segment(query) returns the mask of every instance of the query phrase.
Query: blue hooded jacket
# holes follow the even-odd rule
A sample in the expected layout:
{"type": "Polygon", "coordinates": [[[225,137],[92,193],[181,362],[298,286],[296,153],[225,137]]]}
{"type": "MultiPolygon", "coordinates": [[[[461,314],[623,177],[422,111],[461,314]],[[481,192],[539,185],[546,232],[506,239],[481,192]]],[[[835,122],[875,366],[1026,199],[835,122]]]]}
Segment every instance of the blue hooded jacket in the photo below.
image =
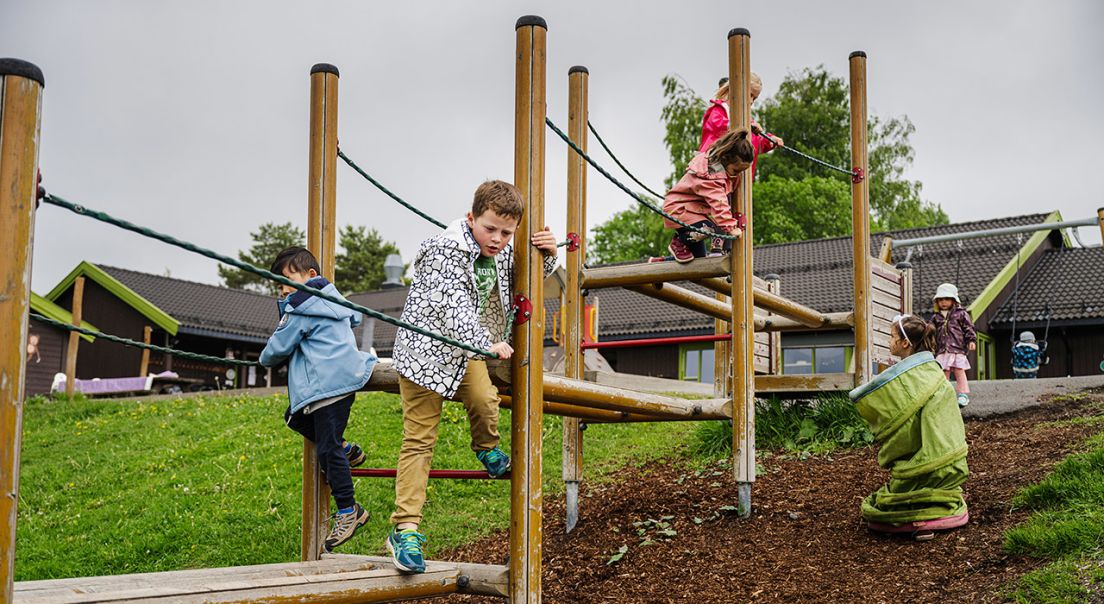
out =
{"type": "MultiPolygon", "coordinates": [[[[361,313],[303,292],[296,292],[284,300],[279,301],[281,316],[279,326],[270,338],[260,357],[260,363],[267,367],[277,366],[290,358],[288,373],[288,390],[291,412],[295,413],[310,403],[359,390],[369,379],[377,360],[374,355],[358,350],[352,329],[361,323],[361,313]]],[[[318,276],[305,284],[332,296],[341,297],[336,288],[325,279],[318,276]]]]}

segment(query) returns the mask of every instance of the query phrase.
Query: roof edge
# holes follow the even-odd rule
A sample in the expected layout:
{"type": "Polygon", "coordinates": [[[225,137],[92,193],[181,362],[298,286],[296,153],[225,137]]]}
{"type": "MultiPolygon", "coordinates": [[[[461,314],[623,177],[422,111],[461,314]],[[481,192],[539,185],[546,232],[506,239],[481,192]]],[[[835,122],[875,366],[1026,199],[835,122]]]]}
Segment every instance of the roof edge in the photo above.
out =
{"type": "MultiPolygon", "coordinates": [[[[967,308],[972,321],[976,321],[989,307],[1022,267],[1025,260],[1029,258],[1042,244],[1049,236],[1052,230],[1041,230],[1035,232],[990,282],[984,287],[967,308]]],[[[1061,222],[1062,218],[1059,211],[1055,210],[1048,215],[1041,224],[1061,222]]]]}
{"type": "Polygon", "coordinates": [[[150,320],[157,326],[172,335],[176,335],[180,326],[180,322],[95,265],[87,261],[82,261],[44,297],[48,300],[53,302],[72,286],[78,276],[83,276],[97,283],[136,311],[150,320]]]}
{"type": "MultiPolygon", "coordinates": [[[[58,305],[37,294],[32,291],[29,305],[31,310],[56,321],[69,324],[72,324],[73,318],[71,313],[58,305]]],[[[96,327],[86,321],[82,320],[80,326],[88,330],[99,331],[96,327]]],[[[88,334],[80,333],[79,336],[86,341],[93,342],[96,338],[88,334]]]]}

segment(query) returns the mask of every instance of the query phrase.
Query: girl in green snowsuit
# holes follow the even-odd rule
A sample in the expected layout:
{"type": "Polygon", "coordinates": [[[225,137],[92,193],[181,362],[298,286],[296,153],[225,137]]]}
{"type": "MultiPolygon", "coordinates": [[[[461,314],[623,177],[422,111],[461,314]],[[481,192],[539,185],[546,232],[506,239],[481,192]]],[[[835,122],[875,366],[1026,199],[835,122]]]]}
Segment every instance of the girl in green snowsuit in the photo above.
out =
{"type": "Polygon", "coordinates": [[[969,518],[961,487],[968,475],[965,431],[955,394],[933,354],[935,343],[935,328],[918,317],[906,315],[896,317],[892,323],[890,352],[903,360],[850,393],[860,415],[871,425],[876,441],[882,445],[878,455],[878,465],[891,471],[890,481],[862,501],[862,514],[871,530],[888,532],[904,532],[930,537],[931,531],[965,525],[969,518]]]}

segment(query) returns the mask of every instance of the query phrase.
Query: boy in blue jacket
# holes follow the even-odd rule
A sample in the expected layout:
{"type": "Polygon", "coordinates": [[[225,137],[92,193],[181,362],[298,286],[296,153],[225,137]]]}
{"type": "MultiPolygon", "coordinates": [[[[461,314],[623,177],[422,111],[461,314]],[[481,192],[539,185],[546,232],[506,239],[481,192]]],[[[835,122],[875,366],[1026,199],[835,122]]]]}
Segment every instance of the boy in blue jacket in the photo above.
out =
{"type": "MultiPolygon", "coordinates": [[[[285,424],[315,444],[320,466],[329,485],[338,511],[330,533],[322,546],[327,553],[352,538],[356,531],[368,521],[370,514],[355,501],[350,467],[363,463],[365,455],[360,447],[346,442],[343,436],[356,393],[369,379],[377,360],[375,356],[358,350],[352,328],[360,324],[360,313],[285,285],[280,285],[280,315],[279,325],[259,357],[264,367],[274,367],[288,361],[288,386],[289,406],[285,413],[285,424]]],[[[329,295],[341,297],[334,285],[319,275],[320,267],[314,255],[302,247],[289,247],[278,254],[270,270],[291,280],[320,290],[329,295]]]]}

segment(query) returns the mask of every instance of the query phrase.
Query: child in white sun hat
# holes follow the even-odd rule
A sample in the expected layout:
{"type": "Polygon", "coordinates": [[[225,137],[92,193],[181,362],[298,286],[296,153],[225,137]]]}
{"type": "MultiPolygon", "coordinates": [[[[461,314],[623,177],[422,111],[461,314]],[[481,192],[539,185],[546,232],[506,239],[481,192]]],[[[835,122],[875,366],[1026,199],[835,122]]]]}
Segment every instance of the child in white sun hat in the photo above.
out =
{"type": "Polygon", "coordinates": [[[949,283],[944,283],[938,287],[933,297],[934,315],[931,322],[936,329],[936,358],[949,379],[953,371],[956,384],[957,400],[960,407],[965,407],[969,401],[969,387],[966,376],[966,371],[971,368],[967,354],[976,350],[977,335],[969,314],[961,304],[957,287],[949,283]]]}

